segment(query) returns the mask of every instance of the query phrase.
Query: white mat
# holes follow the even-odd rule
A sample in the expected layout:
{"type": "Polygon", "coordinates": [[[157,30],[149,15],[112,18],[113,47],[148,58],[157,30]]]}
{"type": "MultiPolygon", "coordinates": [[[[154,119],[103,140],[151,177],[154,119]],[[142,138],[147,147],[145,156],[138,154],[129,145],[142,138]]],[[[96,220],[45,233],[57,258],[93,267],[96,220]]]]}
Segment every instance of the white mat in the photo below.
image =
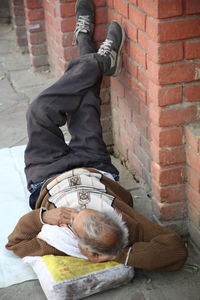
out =
{"type": "Polygon", "coordinates": [[[9,286],[10,285],[37,278],[35,274],[29,266],[11,252],[5,249],[5,245],[7,242],[7,237],[12,231],[19,218],[30,210],[28,201],[29,195],[26,189],[26,182],[24,174],[24,150],[25,146],[16,146],[18,147],[0,149],[0,288],[9,286]]]}

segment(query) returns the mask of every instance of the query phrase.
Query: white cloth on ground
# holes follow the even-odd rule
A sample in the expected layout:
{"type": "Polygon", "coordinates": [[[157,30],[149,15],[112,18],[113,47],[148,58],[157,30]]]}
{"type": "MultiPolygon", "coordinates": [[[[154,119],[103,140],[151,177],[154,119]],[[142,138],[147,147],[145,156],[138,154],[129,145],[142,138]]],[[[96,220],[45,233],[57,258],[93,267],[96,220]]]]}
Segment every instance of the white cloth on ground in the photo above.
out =
{"type": "Polygon", "coordinates": [[[1,232],[0,237],[0,288],[6,287],[15,284],[28,280],[36,279],[37,277],[30,267],[26,264],[11,251],[9,251],[4,247],[7,242],[7,237],[13,230],[20,217],[30,211],[29,202],[28,200],[29,196],[26,186],[26,180],[24,174],[24,152],[25,146],[15,146],[17,147],[0,149],[0,190],[1,194],[0,225],[1,232]]]}

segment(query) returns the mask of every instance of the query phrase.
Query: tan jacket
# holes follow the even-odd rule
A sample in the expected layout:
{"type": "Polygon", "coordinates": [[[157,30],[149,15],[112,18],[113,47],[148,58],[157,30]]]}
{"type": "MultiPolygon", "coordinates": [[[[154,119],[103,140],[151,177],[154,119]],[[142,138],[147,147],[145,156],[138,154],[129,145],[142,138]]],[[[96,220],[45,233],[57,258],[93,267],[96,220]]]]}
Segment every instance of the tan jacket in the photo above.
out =
{"type": "MultiPolygon", "coordinates": [[[[113,203],[113,207],[122,214],[123,218],[126,223],[129,230],[129,243],[128,247],[123,249],[118,257],[117,261],[124,263],[126,259],[128,250],[130,253],[127,264],[139,268],[153,270],[174,271],[179,269],[184,264],[187,257],[187,250],[181,238],[175,233],[170,230],[148,220],[138,213],[132,208],[132,195],[117,183],[103,175],[101,181],[106,187],[107,193],[115,197],[113,203]]],[[[41,207],[49,209],[55,208],[48,201],[49,196],[47,191],[46,186],[53,178],[50,178],[44,185],[36,204],[36,209],[21,217],[14,230],[9,236],[6,248],[13,251],[17,255],[20,257],[52,254],[57,255],[66,255],[49,245],[45,242],[37,238],[37,234],[41,231],[42,225],[40,217],[41,207]]]]}

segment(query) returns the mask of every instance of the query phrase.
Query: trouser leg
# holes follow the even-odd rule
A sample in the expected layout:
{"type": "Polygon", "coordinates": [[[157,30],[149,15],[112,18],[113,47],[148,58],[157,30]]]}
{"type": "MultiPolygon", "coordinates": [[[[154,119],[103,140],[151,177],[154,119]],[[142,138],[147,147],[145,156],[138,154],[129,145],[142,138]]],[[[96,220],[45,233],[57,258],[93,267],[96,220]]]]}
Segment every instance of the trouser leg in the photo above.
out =
{"type": "Polygon", "coordinates": [[[99,166],[101,157],[105,166],[102,170],[118,173],[114,166],[112,166],[105,146],[101,139],[101,130],[99,118],[99,87],[101,83],[102,75],[102,69],[101,62],[96,60],[97,54],[90,54],[76,59],[71,62],[65,74],[53,85],[40,94],[30,106],[27,113],[27,125],[29,140],[25,153],[25,171],[29,189],[32,183],[36,183],[52,175],[77,167],[98,167],[97,160],[99,159],[99,166]],[[65,143],[63,135],[59,127],[63,126],[67,121],[67,117],[69,121],[69,126],[72,136],[72,140],[69,147],[65,143]],[[95,157],[93,153],[97,153],[95,157]],[[80,122],[80,127],[77,123],[80,122]]]}
{"type": "Polygon", "coordinates": [[[82,33],[79,33],[78,37],[77,38],[78,45],[79,51],[79,56],[83,56],[83,55],[91,53],[95,53],[96,51],[93,41],[92,42],[91,38],[89,34],[82,33]]]}

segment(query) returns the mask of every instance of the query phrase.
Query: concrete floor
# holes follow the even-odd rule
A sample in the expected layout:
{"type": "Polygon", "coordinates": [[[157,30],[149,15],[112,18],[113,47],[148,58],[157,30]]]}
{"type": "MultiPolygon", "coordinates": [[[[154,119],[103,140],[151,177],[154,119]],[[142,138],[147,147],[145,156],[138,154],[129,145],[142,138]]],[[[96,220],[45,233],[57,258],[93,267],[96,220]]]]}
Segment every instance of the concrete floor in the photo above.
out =
{"type": "MultiPolygon", "coordinates": [[[[30,66],[29,55],[25,54],[21,54],[15,43],[15,36],[13,31],[9,25],[0,25],[0,89],[1,93],[0,102],[0,148],[16,146],[17,145],[26,144],[27,140],[25,114],[28,104],[33,100],[36,95],[55,81],[56,79],[51,73],[45,72],[35,73],[30,66]]],[[[200,300],[200,253],[196,248],[189,243],[189,258],[186,265],[182,270],[172,273],[168,273],[144,271],[137,271],[135,277],[132,282],[125,286],[85,298],[92,300],[108,300],[112,299],[119,300],[200,300]],[[199,267],[194,267],[194,264],[199,265],[199,267]]],[[[114,164],[119,168],[121,177],[121,184],[133,194],[135,208],[146,217],[151,218],[151,211],[150,200],[147,196],[144,189],[137,183],[129,172],[121,165],[119,160],[113,158],[114,164]]],[[[8,287],[0,289],[0,300],[42,300],[46,298],[37,279],[8,287]]],[[[63,129],[65,134],[66,139],[70,139],[66,129],[63,129]]]]}

